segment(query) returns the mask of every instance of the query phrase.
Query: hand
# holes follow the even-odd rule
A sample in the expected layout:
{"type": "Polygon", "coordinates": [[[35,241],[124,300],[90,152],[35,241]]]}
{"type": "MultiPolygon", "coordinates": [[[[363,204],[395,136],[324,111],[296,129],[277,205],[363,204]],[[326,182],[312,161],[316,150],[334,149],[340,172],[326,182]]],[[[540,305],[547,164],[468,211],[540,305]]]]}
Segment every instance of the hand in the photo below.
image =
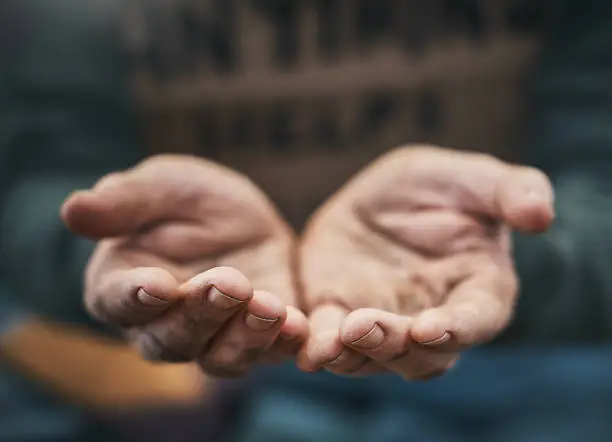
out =
{"type": "Polygon", "coordinates": [[[108,323],[121,327],[144,356],[151,359],[180,362],[196,360],[206,373],[224,377],[241,375],[256,364],[276,361],[297,351],[307,334],[307,321],[296,307],[292,268],[294,249],[293,235],[267,198],[246,178],[228,169],[200,159],[183,156],[159,156],[145,161],[131,170],[106,176],[92,189],[75,193],[66,202],[62,210],[63,219],[73,232],[99,241],[86,271],[85,302],[91,314],[108,323]]]}
{"type": "Polygon", "coordinates": [[[408,379],[425,379],[441,374],[454,364],[462,349],[489,341],[509,323],[517,295],[517,280],[511,254],[510,227],[529,232],[542,232],[548,228],[554,216],[552,187],[547,178],[535,169],[507,164],[485,155],[425,147],[399,149],[381,158],[357,176],[323,206],[309,223],[301,247],[302,284],[309,309],[311,336],[297,362],[303,370],[312,371],[324,368],[337,373],[365,374],[385,370],[393,371],[408,379]]]}

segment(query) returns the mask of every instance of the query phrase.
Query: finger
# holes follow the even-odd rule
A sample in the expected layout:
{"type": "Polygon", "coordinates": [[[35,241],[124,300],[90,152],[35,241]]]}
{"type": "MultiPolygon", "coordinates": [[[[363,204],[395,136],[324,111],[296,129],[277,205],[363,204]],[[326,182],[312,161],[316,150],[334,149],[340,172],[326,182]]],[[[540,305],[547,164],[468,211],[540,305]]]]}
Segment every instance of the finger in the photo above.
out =
{"type": "Polygon", "coordinates": [[[527,167],[515,166],[510,168],[508,173],[501,179],[496,191],[496,201],[503,215],[503,219],[511,226],[516,229],[528,232],[542,232],[547,230],[554,218],[554,193],[551,183],[543,173],[535,169],[527,167]]]}
{"type": "Polygon", "coordinates": [[[308,321],[305,315],[299,310],[292,306],[287,306],[287,317],[281,328],[279,335],[272,346],[266,354],[263,359],[266,363],[277,364],[296,357],[300,349],[304,344],[308,336],[308,321]]]}
{"type": "Polygon", "coordinates": [[[192,323],[193,331],[204,345],[210,341],[227,323],[232,318],[248,304],[253,299],[253,289],[248,279],[239,271],[230,267],[217,267],[197,275],[182,285],[179,289],[185,301],[181,313],[188,323],[192,323]]]}
{"type": "Polygon", "coordinates": [[[433,352],[411,341],[410,334],[412,323],[412,318],[376,309],[361,309],[353,312],[346,318],[341,330],[341,336],[344,343],[391,371],[396,373],[406,380],[427,379],[443,374],[454,361],[456,355],[447,353],[433,352]]]}
{"type": "MultiPolygon", "coordinates": [[[[91,190],[79,191],[74,193],[67,199],[62,207],[61,217],[72,232],[84,236],[94,238],[112,237],[130,234],[144,226],[150,221],[162,216],[163,210],[170,204],[174,210],[180,208],[176,198],[185,193],[176,186],[161,185],[153,180],[149,175],[140,175],[134,172],[124,172],[110,175],[104,178],[91,190]],[[173,190],[176,195],[170,195],[173,190]]],[[[175,210],[174,216],[180,214],[184,209],[177,214],[175,210]]]]}
{"type": "Polygon", "coordinates": [[[447,351],[457,351],[464,348],[488,342],[507,326],[511,318],[514,306],[516,290],[516,283],[499,271],[486,271],[459,284],[449,295],[446,301],[440,306],[425,311],[416,318],[411,331],[411,336],[413,340],[420,343],[429,348],[447,351]]]}
{"type": "Polygon", "coordinates": [[[196,262],[200,260],[205,256],[216,256],[225,252],[243,239],[238,233],[234,235],[236,242],[228,241],[228,235],[220,234],[220,232],[212,232],[203,222],[183,221],[164,221],[164,223],[130,237],[130,245],[134,248],[151,251],[155,255],[175,263],[196,262]]]}
{"type": "Polygon", "coordinates": [[[554,194],[552,186],[545,174],[534,168],[509,164],[491,156],[440,149],[437,155],[428,161],[437,160],[429,165],[434,167],[433,178],[442,189],[447,188],[449,194],[457,206],[465,211],[479,213],[507,223],[513,228],[528,232],[538,232],[547,230],[554,217],[554,210],[553,206],[554,194]]]}
{"type": "Polygon", "coordinates": [[[388,367],[393,368],[393,362],[406,354],[410,351],[410,338],[409,333],[412,322],[410,318],[381,310],[368,308],[354,311],[347,316],[341,327],[341,339],[344,344],[356,350],[370,358],[388,367]]]}
{"type": "Polygon", "coordinates": [[[178,288],[181,301],[172,306],[166,313],[153,321],[128,330],[128,335],[134,342],[139,350],[147,359],[171,362],[185,362],[194,360],[235,315],[244,308],[252,296],[252,288],[247,278],[241,273],[234,269],[226,267],[218,267],[199,274],[178,288]]]}
{"type": "Polygon", "coordinates": [[[120,326],[130,326],[149,322],[165,312],[173,302],[179,300],[180,296],[176,279],[164,269],[152,267],[138,267],[138,268],[114,270],[105,274],[103,278],[96,278],[97,282],[85,286],[85,301],[88,311],[96,318],[107,323],[120,326]]]}
{"type": "Polygon", "coordinates": [[[280,332],[280,337],[287,342],[291,342],[302,343],[306,341],[309,332],[308,327],[308,320],[302,311],[292,306],[286,307],[287,316],[285,321],[282,325],[280,332]]]}
{"type": "Polygon", "coordinates": [[[110,174],[103,178],[90,190],[76,192],[67,199],[62,208],[61,215],[68,227],[75,233],[92,238],[110,237],[127,235],[161,219],[167,220],[169,215],[174,220],[193,220],[195,212],[203,208],[210,196],[211,189],[217,194],[234,193],[242,195],[247,187],[251,190],[252,186],[241,180],[237,174],[216,164],[189,157],[169,157],[163,156],[150,158],[133,169],[123,172],[110,174]]]}
{"type": "Polygon", "coordinates": [[[409,200],[412,207],[452,207],[468,212],[487,216],[507,223],[516,229],[529,232],[541,232],[549,227],[554,217],[554,192],[549,179],[540,171],[534,168],[509,164],[488,155],[461,152],[448,149],[426,148],[403,148],[385,156],[377,162],[358,180],[354,195],[363,194],[358,199],[363,213],[374,215],[406,206],[406,199],[402,192],[392,192],[382,195],[380,189],[412,189],[409,200]]]}
{"type": "Polygon", "coordinates": [[[245,373],[261,360],[267,351],[274,343],[287,316],[286,308],[280,300],[270,293],[262,291],[255,291],[254,295],[243,313],[233,318],[221,335],[217,336],[213,345],[199,361],[201,366],[205,372],[217,376],[226,377],[225,372],[235,374],[241,372],[245,373]]]}
{"type": "Polygon", "coordinates": [[[347,314],[347,310],[339,305],[328,303],[315,308],[309,317],[310,327],[310,332],[308,341],[298,356],[298,367],[305,372],[315,372],[323,368],[336,373],[352,373],[362,368],[367,361],[365,357],[357,352],[345,346],[340,339],[340,327],[347,314]]]}

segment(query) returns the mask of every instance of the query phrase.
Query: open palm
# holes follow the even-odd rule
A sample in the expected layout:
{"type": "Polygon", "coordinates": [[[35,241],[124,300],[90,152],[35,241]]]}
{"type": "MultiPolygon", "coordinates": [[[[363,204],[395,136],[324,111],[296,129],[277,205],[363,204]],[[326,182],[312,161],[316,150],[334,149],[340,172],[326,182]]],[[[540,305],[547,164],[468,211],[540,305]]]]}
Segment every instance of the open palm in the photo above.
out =
{"type": "Polygon", "coordinates": [[[196,158],[180,156],[161,156],[151,158],[131,170],[106,176],[93,189],[74,193],[63,206],[63,218],[72,231],[99,241],[86,273],[85,299],[90,312],[99,319],[121,327],[146,357],[170,361],[198,361],[206,373],[222,376],[240,375],[257,363],[275,361],[296,351],[306,335],[306,318],[295,307],[295,291],[292,272],[294,242],[292,233],[265,196],[248,179],[224,167],[196,158]]]}
{"type": "Polygon", "coordinates": [[[301,275],[307,302],[311,311],[311,338],[300,358],[300,366],[308,372],[323,367],[335,372],[361,374],[390,369],[409,379],[427,378],[442,373],[453,365],[461,349],[490,340],[507,325],[513,310],[518,286],[511,255],[510,227],[533,232],[546,230],[553,218],[551,185],[538,170],[507,164],[488,156],[429,147],[401,148],[383,157],[357,176],[323,206],[308,225],[301,247],[301,275]]]}

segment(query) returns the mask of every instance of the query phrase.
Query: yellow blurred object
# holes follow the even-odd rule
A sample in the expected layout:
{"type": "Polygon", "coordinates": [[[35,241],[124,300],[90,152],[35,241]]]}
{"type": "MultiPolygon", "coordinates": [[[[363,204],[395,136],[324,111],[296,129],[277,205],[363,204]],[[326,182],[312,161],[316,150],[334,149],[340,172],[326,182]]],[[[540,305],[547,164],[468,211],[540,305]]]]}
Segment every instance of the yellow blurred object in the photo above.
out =
{"type": "Polygon", "coordinates": [[[34,320],[19,327],[3,338],[2,357],[15,367],[70,401],[98,409],[137,408],[165,405],[187,405],[201,400],[205,396],[206,382],[204,377],[194,364],[166,364],[149,362],[142,359],[136,351],[127,345],[76,327],[34,320]]]}

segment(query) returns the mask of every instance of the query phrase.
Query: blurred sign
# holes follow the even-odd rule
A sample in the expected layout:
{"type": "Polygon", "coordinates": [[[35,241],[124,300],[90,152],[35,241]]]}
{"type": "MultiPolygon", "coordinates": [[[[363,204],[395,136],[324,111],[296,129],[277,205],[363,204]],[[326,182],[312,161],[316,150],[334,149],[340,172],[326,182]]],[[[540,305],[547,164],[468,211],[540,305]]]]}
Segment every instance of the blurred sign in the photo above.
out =
{"type": "Polygon", "coordinates": [[[523,83],[544,32],[555,14],[550,2],[494,0],[192,0],[141,0],[130,2],[128,45],[134,61],[136,94],[144,122],[146,142],[154,152],[189,152],[203,155],[245,171],[272,196],[295,224],[300,224],[311,210],[362,166],[388,149],[407,143],[427,143],[487,151],[508,157],[520,134],[520,121],[525,109],[523,83]]]}

